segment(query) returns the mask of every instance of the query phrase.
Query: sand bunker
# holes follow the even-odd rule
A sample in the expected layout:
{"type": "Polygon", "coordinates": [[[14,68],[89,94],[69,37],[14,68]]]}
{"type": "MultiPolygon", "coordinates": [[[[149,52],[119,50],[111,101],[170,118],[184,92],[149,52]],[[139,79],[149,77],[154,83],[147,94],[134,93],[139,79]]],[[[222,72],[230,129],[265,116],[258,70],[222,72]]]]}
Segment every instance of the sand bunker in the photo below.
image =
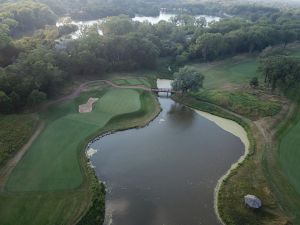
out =
{"type": "Polygon", "coordinates": [[[86,104],[79,105],[79,113],[87,113],[92,111],[94,103],[100,98],[89,98],[89,99],[86,104]]]}

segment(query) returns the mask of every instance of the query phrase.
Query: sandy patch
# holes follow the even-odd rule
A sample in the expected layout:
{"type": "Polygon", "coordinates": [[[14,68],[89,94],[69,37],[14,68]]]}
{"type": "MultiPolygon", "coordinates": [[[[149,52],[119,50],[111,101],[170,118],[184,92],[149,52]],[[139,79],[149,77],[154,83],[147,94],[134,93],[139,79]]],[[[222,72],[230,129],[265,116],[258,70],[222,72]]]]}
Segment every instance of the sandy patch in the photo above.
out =
{"type": "Polygon", "coordinates": [[[92,148],[89,148],[86,152],[87,157],[90,158],[96,153],[97,153],[97,150],[92,148]]]}
{"type": "Polygon", "coordinates": [[[202,111],[196,110],[194,111],[198,113],[198,114],[213,122],[217,125],[224,130],[229,132],[240,139],[244,145],[245,146],[245,150],[244,154],[240,157],[238,161],[233,164],[232,165],[230,169],[218,180],[215,190],[214,195],[214,205],[215,211],[219,220],[221,224],[225,225],[220,216],[219,213],[217,206],[218,206],[218,194],[221,186],[223,182],[234,169],[237,168],[238,164],[242,162],[245,159],[249,152],[250,143],[246,132],[243,127],[236,122],[231,120],[216,116],[202,111]]]}
{"type": "Polygon", "coordinates": [[[100,98],[89,98],[86,104],[79,105],[79,113],[87,113],[92,111],[94,103],[100,98]]]}
{"type": "Polygon", "coordinates": [[[245,132],[244,128],[234,121],[216,116],[203,111],[195,110],[196,112],[205,118],[213,122],[221,128],[226,131],[232,134],[237,137],[241,140],[245,147],[246,151],[248,151],[249,147],[249,142],[246,131],[245,132]]]}

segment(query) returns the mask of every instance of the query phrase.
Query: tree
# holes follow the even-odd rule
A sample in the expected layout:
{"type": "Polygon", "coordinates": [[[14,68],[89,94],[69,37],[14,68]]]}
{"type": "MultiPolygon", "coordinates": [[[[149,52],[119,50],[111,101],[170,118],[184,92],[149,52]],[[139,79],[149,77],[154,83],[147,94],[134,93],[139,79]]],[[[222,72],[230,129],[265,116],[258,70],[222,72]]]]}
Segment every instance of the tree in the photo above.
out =
{"type": "Polygon", "coordinates": [[[201,73],[196,70],[186,66],[182,68],[180,68],[178,72],[174,73],[174,80],[172,83],[172,88],[176,91],[181,91],[184,93],[186,93],[190,91],[197,91],[201,88],[203,87],[203,83],[204,77],[201,73]]]}
{"type": "Polygon", "coordinates": [[[271,56],[264,58],[263,57],[260,61],[259,70],[261,73],[265,78],[265,83],[266,83],[271,86],[272,90],[273,90],[280,84],[282,88],[288,88],[300,82],[300,73],[299,75],[300,67],[300,62],[299,58],[290,56],[280,55],[273,55],[275,56],[271,56]]]}
{"type": "Polygon", "coordinates": [[[7,96],[5,92],[1,91],[0,92],[0,113],[10,113],[11,111],[11,107],[12,107],[11,103],[11,99],[7,96]]]}
{"type": "Polygon", "coordinates": [[[119,15],[121,16],[111,17],[107,19],[101,24],[101,28],[104,34],[106,35],[110,34],[117,35],[123,35],[132,31],[133,31],[134,27],[134,23],[133,22],[128,16],[124,15],[119,15]]]}
{"type": "Polygon", "coordinates": [[[30,107],[34,107],[39,105],[40,104],[44,101],[46,100],[47,96],[45,93],[35,89],[35,90],[32,91],[28,97],[27,102],[27,103],[30,107]]]}
{"type": "Polygon", "coordinates": [[[205,33],[197,38],[196,43],[191,47],[191,51],[194,52],[195,57],[196,56],[202,56],[202,57],[205,61],[208,60],[213,60],[219,57],[224,53],[227,48],[227,46],[223,35],[219,33],[205,33]]]}
{"type": "Polygon", "coordinates": [[[14,91],[12,92],[11,92],[9,96],[11,100],[11,103],[13,111],[15,112],[19,110],[21,106],[21,100],[19,95],[14,91]]]}
{"type": "Polygon", "coordinates": [[[250,81],[250,86],[256,88],[259,86],[259,82],[257,77],[253,77],[250,81]]]}
{"type": "Polygon", "coordinates": [[[174,25],[187,26],[194,26],[196,21],[195,17],[191,16],[187,14],[181,14],[177,15],[171,18],[172,23],[176,24],[174,25]]]}

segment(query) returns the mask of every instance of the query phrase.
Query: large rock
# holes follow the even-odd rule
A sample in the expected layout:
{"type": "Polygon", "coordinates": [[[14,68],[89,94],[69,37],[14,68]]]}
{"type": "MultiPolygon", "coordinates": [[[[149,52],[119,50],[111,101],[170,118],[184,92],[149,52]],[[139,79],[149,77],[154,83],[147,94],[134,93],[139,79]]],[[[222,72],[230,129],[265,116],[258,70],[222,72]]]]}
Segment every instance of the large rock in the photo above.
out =
{"type": "Polygon", "coordinates": [[[253,208],[257,209],[261,207],[262,205],[262,203],[260,199],[253,195],[248,195],[244,196],[244,198],[245,204],[251,208],[253,208]]]}

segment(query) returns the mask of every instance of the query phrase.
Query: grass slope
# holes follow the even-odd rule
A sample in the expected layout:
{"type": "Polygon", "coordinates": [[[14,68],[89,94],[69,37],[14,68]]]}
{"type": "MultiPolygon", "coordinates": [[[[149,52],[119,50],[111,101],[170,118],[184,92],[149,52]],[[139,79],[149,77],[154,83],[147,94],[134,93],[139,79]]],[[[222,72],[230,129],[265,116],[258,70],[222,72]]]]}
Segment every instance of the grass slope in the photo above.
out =
{"type": "Polygon", "coordinates": [[[77,157],[77,146],[84,141],[87,136],[94,133],[101,128],[114,116],[133,112],[140,110],[140,101],[138,92],[131,90],[117,90],[113,89],[106,92],[101,98],[101,93],[88,93],[81,97],[77,104],[73,101],[65,103],[63,107],[68,107],[69,109],[67,114],[50,122],[39,137],[33,144],[24,157],[19,163],[8,180],[6,187],[7,191],[37,191],[70,189],[79,187],[82,182],[82,176],[80,166],[77,157]],[[100,99],[95,105],[94,109],[91,113],[81,114],[77,112],[79,102],[86,102],[89,96],[96,97],[100,97],[100,99]]]}
{"type": "Polygon", "coordinates": [[[33,133],[38,120],[37,116],[30,114],[16,114],[14,115],[0,115],[0,166],[11,156],[25,144],[33,133]]]}
{"type": "Polygon", "coordinates": [[[232,92],[228,91],[208,90],[204,90],[193,94],[192,96],[201,101],[209,102],[223,107],[231,111],[247,117],[253,119],[257,119],[261,117],[271,116],[276,115],[280,111],[281,107],[279,103],[273,101],[262,99],[255,95],[248,93],[244,91],[240,91],[232,92]]]}
{"type": "Polygon", "coordinates": [[[300,194],[300,165],[299,161],[300,157],[300,153],[299,149],[300,145],[300,137],[299,139],[300,131],[300,121],[299,121],[295,123],[295,124],[283,137],[280,144],[280,150],[279,148],[280,154],[280,162],[282,165],[283,170],[286,174],[289,180],[293,185],[299,194],[300,194]]]}
{"type": "Polygon", "coordinates": [[[238,56],[220,61],[211,63],[191,64],[189,65],[200,71],[205,76],[205,80],[204,84],[205,88],[212,89],[236,85],[243,85],[248,84],[252,77],[257,76],[257,62],[255,57],[243,56],[238,56]]]}
{"type": "MultiPolygon", "coordinates": [[[[86,212],[89,207],[93,197],[92,184],[85,176],[89,176],[85,165],[86,161],[82,150],[89,139],[98,134],[109,131],[113,128],[118,129],[122,129],[143,124],[156,114],[157,103],[152,95],[134,90],[122,89],[108,89],[110,90],[95,91],[82,93],[79,98],[51,107],[47,112],[42,114],[41,118],[47,122],[46,128],[37,139],[17,166],[10,177],[6,186],[6,191],[0,193],[0,224],[6,225],[29,224],[73,224],[86,212]],[[89,97],[100,97],[94,108],[93,112],[85,114],[80,114],[77,112],[79,104],[85,103],[89,97]],[[146,102],[150,108],[144,106],[146,102]],[[133,118],[132,114],[137,116],[133,118]]],[[[95,211],[89,211],[89,216],[100,211],[92,207],[95,211]]],[[[98,212],[97,216],[102,216],[98,212]]]]}

